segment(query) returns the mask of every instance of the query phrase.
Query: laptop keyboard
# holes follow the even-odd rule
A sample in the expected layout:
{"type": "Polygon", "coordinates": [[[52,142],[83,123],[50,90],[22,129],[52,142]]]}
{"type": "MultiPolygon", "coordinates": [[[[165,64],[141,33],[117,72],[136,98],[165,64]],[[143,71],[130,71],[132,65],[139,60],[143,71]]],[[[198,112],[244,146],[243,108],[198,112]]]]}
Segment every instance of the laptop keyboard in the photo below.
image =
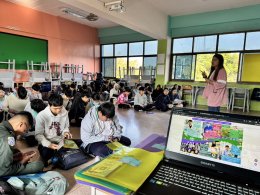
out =
{"type": "Polygon", "coordinates": [[[167,187],[174,184],[174,185],[182,187],[199,193],[207,195],[211,194],[218,195],[226,195],[224,194],[231,195],[237,194],[240,195],[260,195],[259,191],[254,190],[243,186],[238,186],[231,183],[226,182],[197,174],[190,172],[178,169],[174,167],[163,165],[162,165],[156,173],[154,177],[150,179],[150,183],[152,183],[163,186],[167,187]]]}

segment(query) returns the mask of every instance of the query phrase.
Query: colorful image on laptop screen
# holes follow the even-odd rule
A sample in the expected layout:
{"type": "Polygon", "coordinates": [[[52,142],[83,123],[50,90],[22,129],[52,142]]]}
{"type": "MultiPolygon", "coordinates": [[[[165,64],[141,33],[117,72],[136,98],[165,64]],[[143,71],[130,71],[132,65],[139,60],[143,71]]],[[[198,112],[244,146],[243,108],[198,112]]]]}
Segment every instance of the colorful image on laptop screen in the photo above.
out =
{"type": "Polygon", "coordinates": [[[192,118],[192,120],[187,120],[185,121],[183,133],[180,150],[184,152],[191,153],[212,158],[230,162],[234,163],[241,164],[241,156],[243,136],[243,128],[238,126],[234,126],[230,123],[196,118],[192,118]]]}
{"type": "Polygon", "coordinates": [[[187,116],[174,114],[172,118],[166,150],[173,152],[195,157],[207,160],[256,171],[260,171],[260,126],[256,125],[252,125],[212,119],[187,116]]]}

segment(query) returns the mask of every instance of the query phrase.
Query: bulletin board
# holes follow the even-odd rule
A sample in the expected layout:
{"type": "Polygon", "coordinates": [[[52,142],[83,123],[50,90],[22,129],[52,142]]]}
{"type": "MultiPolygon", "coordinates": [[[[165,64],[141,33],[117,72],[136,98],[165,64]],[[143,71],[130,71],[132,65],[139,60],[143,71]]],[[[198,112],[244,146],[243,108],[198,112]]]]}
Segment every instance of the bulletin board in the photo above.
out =
{"type": "Polygon", "coordinates": [[[260,82],[260,76],[259,71],[260,73],[260,53],[255,53],[251,54],[244,54],[243,59],[243,64],[242,68],[241,81],[244,82],[260,82]]]}
{"type": "MultiPolygon", "coordinates": [[[[39,39],[28,37],[17,35],[5,33],[0,32],[0,61],[6,61],[9,59],[15,59],[16,63],[16,69],[27,69],[26,65],[26,61],[28,60],[32,60],[37,63],[42,62],[47,62],[48,60],[48,42],[47,40],[39,39]]],[[[7,68],[7,65],[1,64],[1,69],[3,69],[7,68]]]]}

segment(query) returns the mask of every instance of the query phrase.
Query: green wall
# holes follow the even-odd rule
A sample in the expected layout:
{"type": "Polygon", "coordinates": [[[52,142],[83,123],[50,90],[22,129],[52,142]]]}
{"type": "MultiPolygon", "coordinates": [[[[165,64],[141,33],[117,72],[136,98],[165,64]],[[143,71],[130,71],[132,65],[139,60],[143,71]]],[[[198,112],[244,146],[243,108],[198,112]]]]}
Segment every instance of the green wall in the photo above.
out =
{"type": "MultiPolygon", "coordinates": [[[[164,63],[162,64],[157,64],[157,66],[159,65],[163,65],[164,67],[164,74],[166,73],[165,66],[166,57],[167,49],[167,39],[162,39],[164,40],[158,40],[158,54],[164,54],[165,56],[164,63]]],[[[161,84],[162,85],[166,84],[165,77],[165,75],[157,75],[157,69],[156,71],[156,80],[155,85],[161,84]]]]}
{"type": "Polygon", "coordinates": [[[260,30],[260,16],[259,12],[260,8],[260,4],[256,5],[239,8],[225,10],[210,12],[188,15],[172,17],[168,17],[168,33],[170,37],[181,37],[195,35],[201,35],[219,33],[233,32],[242,31],[256,30],[260,30]]]}
{"type": "MultiPolygon", "coordinates": [[[[16,69],[27,69],[26,62],[28,60],[32,60],[35,62],[44,62],[48,61],[48,44],[47,40],[44,40],[27,37],[16,35],[4,33],[0,33],[0,61],[6,61],[9,59],[15,59],[16,63],[16,69]]],[[[7,65],[1,64],[0,63],[0,68],[2,69],[7,68],[7,65]]]]}
{"type": "Polygon", "coordinates": [[[115,26],[117,27],[103,28],[98,30],[98,34],[100,39],[100,43],[103,44],[117,43],[128,42],[142,41],[154,39],[150,37],[125,27],[121,26],[115,26]]]}

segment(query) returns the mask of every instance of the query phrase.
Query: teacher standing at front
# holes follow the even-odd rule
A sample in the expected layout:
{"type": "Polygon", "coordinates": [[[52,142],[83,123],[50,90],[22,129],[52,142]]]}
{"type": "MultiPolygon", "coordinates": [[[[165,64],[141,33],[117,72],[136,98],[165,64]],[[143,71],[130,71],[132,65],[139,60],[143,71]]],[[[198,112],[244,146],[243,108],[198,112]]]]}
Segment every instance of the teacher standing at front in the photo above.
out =
{"type": "Polygon", "coordinates": [[[224,67],[224,59],[222,55],[220,54],[215,54],[212,59],[212,64],[210,72],[211,73],[207,76],[206,72],[202,72],[202,75],[205,80],[207,84],[204,90],[203,95],[207,100],[208,104],[208,110],[212,112],[220,112],[220,107],[223,105],[227,104],[228,95],[227,92],[227,76],[226,71],[224,67]]]}

